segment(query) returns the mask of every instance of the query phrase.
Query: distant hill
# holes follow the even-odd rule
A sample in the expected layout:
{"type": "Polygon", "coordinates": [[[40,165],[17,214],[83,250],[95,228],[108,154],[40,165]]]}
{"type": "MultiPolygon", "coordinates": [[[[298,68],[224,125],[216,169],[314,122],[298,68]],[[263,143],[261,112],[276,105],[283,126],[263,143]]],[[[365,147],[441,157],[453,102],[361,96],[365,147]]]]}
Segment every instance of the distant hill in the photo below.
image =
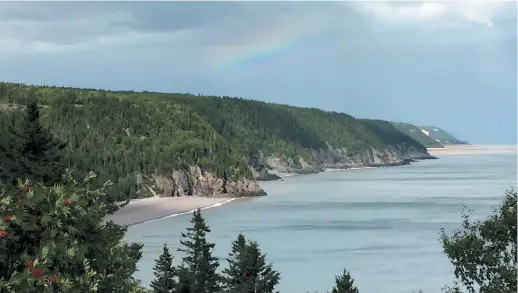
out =
{"type": "Polygon", "coordinates": [[[419,128],[409,123],[391,122],[397,130],[409,136],[423,145],[428,148],[440,148],[444,146],[439,142],[427,135],[419,128]]]}
{"type": "Polygon", "coordinates": [[[433,126],[418,126],[424,134],[425,134],[434,140],[439,142],[444,145],[461,144],[468,144],[468,142],[464,141],[462,141],[458,139],[446,131],[440,128],[433,126]]]}

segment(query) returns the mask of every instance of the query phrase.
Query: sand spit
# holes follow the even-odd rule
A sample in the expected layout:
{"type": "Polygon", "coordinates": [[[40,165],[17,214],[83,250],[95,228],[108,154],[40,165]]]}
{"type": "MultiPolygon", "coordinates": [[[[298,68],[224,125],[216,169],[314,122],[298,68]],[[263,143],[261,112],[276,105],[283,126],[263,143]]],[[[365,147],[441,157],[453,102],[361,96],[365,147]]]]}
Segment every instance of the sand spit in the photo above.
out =
{"type": "Polygon", "coordinates": [[[429,153],[434,156],[447,155],[467,155],[490,154],[517,154],[517,145],[453,145],[451,146],[446,146],[443,148],[428,148],[429,153]]]}
{"type": "Polygon", "coordinates": [[[185,196],[183,197],[155,197],[131,200],[130,203],[112,215],[106,218],[107,220],[111,220],[120,225],[135,225],[163,218],[191,212],[197,208],[206,209],[204,208],[215,207],[227,203],[233,200],[232,198],[213,198],[193,196],[185,196]]]}

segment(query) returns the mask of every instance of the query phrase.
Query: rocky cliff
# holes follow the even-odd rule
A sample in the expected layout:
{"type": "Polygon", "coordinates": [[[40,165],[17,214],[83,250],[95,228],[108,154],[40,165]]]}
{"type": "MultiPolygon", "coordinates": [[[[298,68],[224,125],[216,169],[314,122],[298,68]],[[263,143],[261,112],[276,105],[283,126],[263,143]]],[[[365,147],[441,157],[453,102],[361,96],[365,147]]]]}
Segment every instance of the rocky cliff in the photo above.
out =
{"type": "Polygon", "coordinates": [[[410,146],[396,146],[380,150],[373,148],[366,149],[354,155],[348,155],[347,149],[343,148],[338,149],[329,147],[325,149],[312,150],[312,160],[308,160],[301,157],[295,158],[282,158],[275,156],[271,156],[251,161],[252,171],[256,180],[262,181],[279,179],[282,175],[289,174],[304,174],[321,172],[327,169],[344,169],[360,167],[374,167],[395,166],[408,164],[416,160],[431,159],[437,159],[430,155],[426,149],[420,149],[410,146]]]}
{"type": "Polygon", "coordinates": [[[153,183],[151,188],[153,192],[160,196],[167,196],[171,197],[180,196],[195,196],[218,197],[239,197],[262,196],[266,194],[259,186],[255,180],[243,180],[231,181],[218,178],[211,173],[202,171],[198,166],[191,166],[186,169],[178,170],[173,170],[171,177],[157,176],[153,178],[153,183]]]}
{"type": "Polygon", "coordinates": [[[191,166],[187,169],[173,170],[170,177],[160,176],[153,177],[152,191],[159,196],[197,196],[220,197],[238,197],[261,196],[266,194],[258,185],[257,181],[276,180],[287,174],[305,174],[322,172],[328,169],[342,169],[371,166],[376,167],[404,165],[416,160],[427,159],[436,159],[425,150],[420,150],[414,147],[403,147],[399,146],[380,150],[369,148],[353,156],[349,156],[345,148],[337,149],[332,148],[313,150],[311,159],[307,160],[301,157],[295,158],[283,158],[276,156],[265,157],[261,155],[248,161],[254,177],[251,181],[246,179],[234,181],[226,180],[216,177],[213,173],[202,171],[198,166],[191,166]]]}

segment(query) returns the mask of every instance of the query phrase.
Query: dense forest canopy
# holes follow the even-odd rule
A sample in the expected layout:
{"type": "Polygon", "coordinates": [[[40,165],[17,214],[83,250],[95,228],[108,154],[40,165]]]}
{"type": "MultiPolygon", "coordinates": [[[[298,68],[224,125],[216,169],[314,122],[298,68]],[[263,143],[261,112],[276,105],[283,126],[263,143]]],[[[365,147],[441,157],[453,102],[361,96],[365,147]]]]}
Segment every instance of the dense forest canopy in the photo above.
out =
{"type": "MultiPolygon", "coordinates": [[[[330,112],[312,108],[302,108],[238,98],[143,92],[113,91],[45,86],[33,86],[11,83],[0,83],[0,100],[2,112],[2,132],[7,133],[5,126],[21,117],[24,105],[29,101],[37,100],[41,108],[42,122],[56,136],[67,143],[65,165],[74,169],[77,176],[83,176],[92,170],[99,174],[99,182],[110,180],[116,183],[112,190],[122,198],[146,196],[147,189],[142,186],[150,176],[170,174],[171,170],[196,165],[221,177],[233,180],[253,178],[248,164],[257,156],[277,156],[287,158],[301,157],[310,162],[312,158],[311,150],[331,147],[345,149],[351,155],[371,147],[379,149],[390,147],[410,146],[422,150],[426,149],[422,144],[399,131],[386,121],[358,119],[344,113],[330,112]]],[[[6,133],[4,140],[9,140],[6,133]]]]}

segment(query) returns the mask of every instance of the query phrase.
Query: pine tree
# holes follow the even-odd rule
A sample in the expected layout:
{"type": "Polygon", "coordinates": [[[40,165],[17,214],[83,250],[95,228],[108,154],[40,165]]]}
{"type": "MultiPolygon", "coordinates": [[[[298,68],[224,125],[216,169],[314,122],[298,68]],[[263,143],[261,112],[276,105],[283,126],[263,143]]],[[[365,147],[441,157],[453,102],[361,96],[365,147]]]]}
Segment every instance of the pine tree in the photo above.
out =
{"type": "MultiPolygon", "coordinates": [[[[215,245],[216,244],[207,242],[206,235],[211,231],[201,214],[200,208],[194,211],[191,221],[193,228],[187,228],[187,233],[182,233],[183,240],[179,241],[184,247],[177,250],[183,252],[187,255],[182,259],[187,270],[190,287],[190,292],[197,293],[214,293],[219,291],[220,287],[220,277],[216,271],[219,265],[217,258],[211,255],[215,245]]],[[[184,277],[183,283],[187,282],[184,277]]]]}
{"type": "Polygon", "coordinates": [[[229,265],[223,272],[225,275],[225,290],[229,293],[270,293],[274,292],[275,286],[280,282],[280,274],[273,269],[271,264],[266,265],[266,255],[262,254],[257,243],[253,241],[247,243],[244,236],[241,233],[236,240],[232,244],[232,251],[229,255],[228,261],[229,265]]]}
{"type": "Polygon", "coordinates": [[[32,100],[26,104],[27,112],[21,125],[16,125],[12,123],[8,126],[9,130],[13,136],[15,145],[5,145],[3,142],[4,148],[10,148],[10,153],[16,163],[13,167],[11,163],[5,167],[7,170],[1,173],[7,174],[13,182],[22,176],[40,182],[47,184],[52,184],[60,181],[65,170],[65,167],[62,162],[62,150],[68,145],[57,139],[44,128],[40,123],[40,113],[38,108],[37,101],[32,100]]]}
{"type": "Polygon", "coordinates": [[[359,293],[358,289],[354,286],[354,279],[352,278],[347,270],[344,270],[343,274],[339,276],[336,276],[335,281],[335,286],[332,290],[331,293],[359,293]]]}
{"type": "Polygon", "coordinates": [[[63,181],[65,185],[55,186],[46,186],[41,183],[19,182],[18,187],[8,183],[0,185],[0,281],[0,292],[25,292],[29,293],[52,292],[91,292],[95,287],[97,292],[144,292],[132,276],[136,270],[136,265],[141,256],[141,245],[122,242],[126,229],[111,222],[106,222],[105,218],[115,206],[102,200],[109,185],[109,181],[99,189],[93,188],[89,182],[96,177],[91,172],[81,184],[72,179],[69,172],[63,181]]]}
{"type": "Polygon", "coordinates": [[[163,248],[163,252],[157,260],[154,269],[155,280],[150,283],[154,293],[172,293],[175,288],[176,284],[175,277],[175,269],[173,265],[173,259],[166,244],[164,244],[163,248]]]}

